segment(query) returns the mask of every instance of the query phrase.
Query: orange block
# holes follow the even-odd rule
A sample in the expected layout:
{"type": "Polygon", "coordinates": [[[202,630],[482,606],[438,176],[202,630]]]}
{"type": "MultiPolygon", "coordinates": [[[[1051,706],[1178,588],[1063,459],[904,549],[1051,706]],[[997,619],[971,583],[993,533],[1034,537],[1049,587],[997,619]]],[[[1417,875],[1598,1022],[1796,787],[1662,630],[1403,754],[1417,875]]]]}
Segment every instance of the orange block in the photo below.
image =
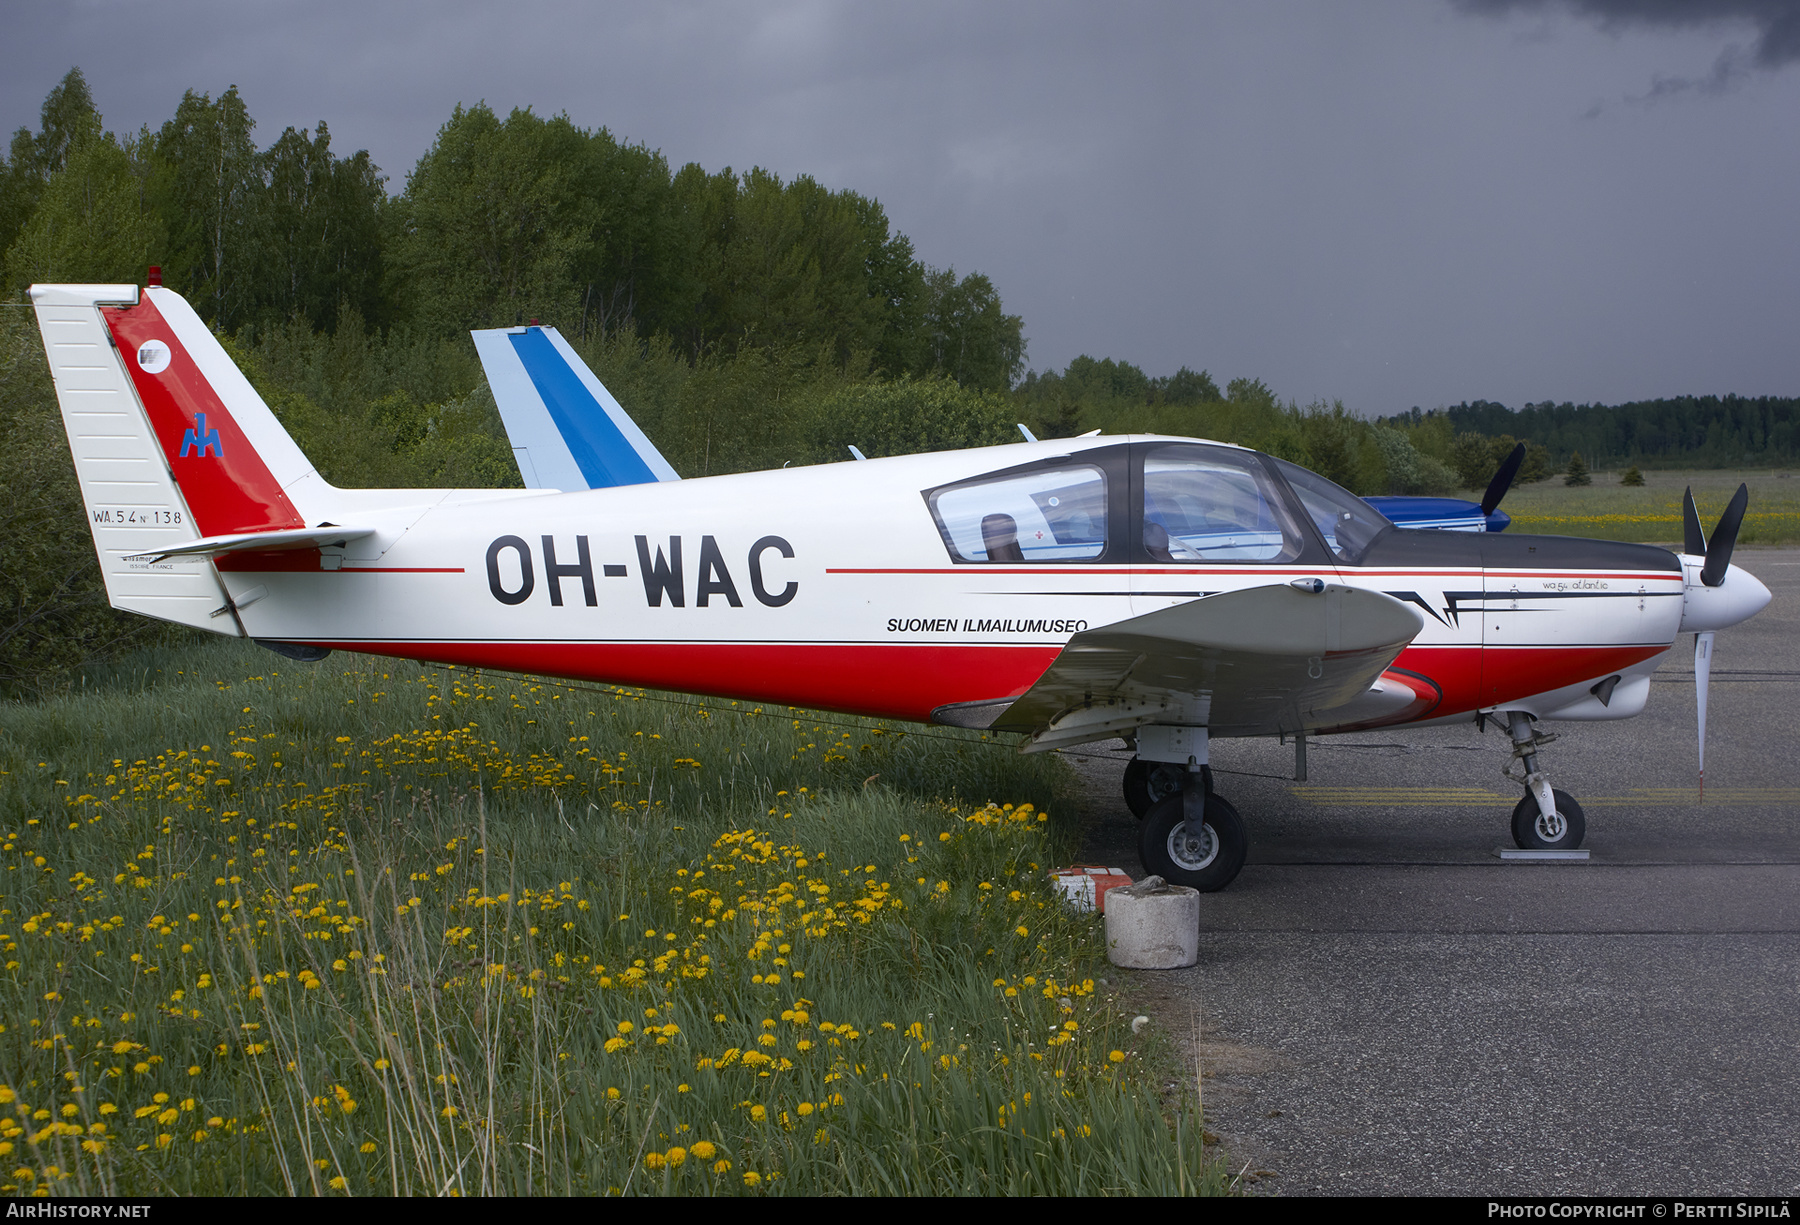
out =
{"type": "Polygon", "coordinates": [[[1079,911],[1088,912],[1097,909],[1103,913],[1105,909],[1105,895],[1111,889],[1132,884],[1132,877],[1121,869],[1086,865],[1075,865],[1070,867],[1052,870],[1048,875],[1053,883],[1079,911]]]}

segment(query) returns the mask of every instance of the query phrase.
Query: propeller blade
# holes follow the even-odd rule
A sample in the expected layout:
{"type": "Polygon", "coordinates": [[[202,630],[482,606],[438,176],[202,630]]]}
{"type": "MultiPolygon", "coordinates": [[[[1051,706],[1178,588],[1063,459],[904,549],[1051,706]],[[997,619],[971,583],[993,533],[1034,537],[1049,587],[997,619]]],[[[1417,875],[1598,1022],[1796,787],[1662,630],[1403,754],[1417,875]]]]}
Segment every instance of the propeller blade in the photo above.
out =
{"type": "Polygon", "coordinates": [[[1480,504],[1483,517],[1492,514],[1508,491],[1524,460],[1527,448],[1525,443],[1519,443],[1502,462],[1493,476],[1480,504]]]}
{"type": "Polygon", "coordinates": [[[1710,672],[1714,632],[1707,631],[1696,634],[1694,662],[1696,690],[1699,766],[1699,792],[1702,804],[1704,796],[1704,755],[1706,739],[1707,713],[1710,672]]]}
{"type": "Polygon", "coordinates": [[[1701,527],[1690,485],[1686,490],[1683,509],[1684,535],[1684,552],[1690,555],[1704,557],[1707,551],[1707,540],[1701,527]]]}
{"type": "Polygon", "coordinates": [[[1748,502],[1747,484],[1741,484],[1722,516],[1712,536],[1701,577],[1705,586],[1718,587],[1723,583],[1748,502]]]}

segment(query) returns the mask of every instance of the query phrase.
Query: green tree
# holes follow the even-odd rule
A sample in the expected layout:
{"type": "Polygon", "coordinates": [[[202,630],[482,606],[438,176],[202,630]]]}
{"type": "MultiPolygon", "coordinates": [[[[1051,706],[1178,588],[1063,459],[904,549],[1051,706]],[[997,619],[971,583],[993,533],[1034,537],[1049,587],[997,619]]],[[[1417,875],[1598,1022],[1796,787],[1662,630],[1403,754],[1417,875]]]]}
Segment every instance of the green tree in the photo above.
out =
{"type": "Polygon", "coordinates": [[[250,238],[255,271],[250,279],[246,316],[267,323],[303,316],[314,329],[335,331],[341,311],[355,311],[367,326],[386,324],[390,313],[384,296],[380,212],[385,201],[384,180],[364,149],[345,159],[332,155],[328,127],[321,121],[313,134],[290,127],[258,159],[258,179],[250,238]]]}
{"type": "Polygon", "coordinates": [[[563,115],[547,120],[517,108],[502,122],[484,103],[468,109],[458,106],[408,179],[407,190],[391,212],[395,264],[406,285],[403,306],[432,331],[451,332],[472,327],[512,326],[534,317],[577,324],[580,304],[571,276],[598,220],[596,204],[575,190],[586,136],[563,115]]]}
{"type": "Polygon", "coordinates": [[[1371,434],[1381,454],[1384,468],[1385,492],[1391,495],[1444,495],[1454,491],[1458,482],[1457,475],[1441,462],[1419,451],[1405,432],[1388,426],[1373,426],[1371,434]]]}
{"type": "Polygon", "coordinates": [[[62,167],[49,178],[32,214],[6,255],[7,280],[17,288],[35,282],[138,283],[164,238],[160,223],[144,206],[138,144],[121,145],[110,133],[83,140],[69,151],[62,167]]]}
{"type": "Polygon", "coordinates": [[[40,131],[35,134],[21,126],[12,137],[10,155],[0,166],[0,255],[10,249],[37,208],[51,177],[65,168],[72,153],[101,136],[102,121],[80,68],[72,68],[47,95],[40,112],[40,131]]]}
{"type": "Polygon", "coordinates": [[[1183,365],[1174,376],[1150,380],[1150,391],[1154,401],[1176,405],[1190,405],[1222,401],[1224,397],[1208,372],[1204,370],[1197,373],[1183,365]]]}
{"type": "Polygon", "coordinates": [[[44,183],[36,168],[35,143],[30,129],[21,127],[13,135],[10,147],[10,156],[0,161],[0,257],[10,248],[35,208],[44,183]]]}
{"type": "Polygon", "coordinates": [[[1533,442],[1528,442],[1526,455],[1515,479],[1515,484],[1527,484],[1534,483],[1547,479],[1551,472],[1549,451],[1546,446],[1533,442]]]}
{"type": "Polygon", "coordinates": [[[628,326],[646,334],[669,327],[691,302],[693,288],[692,271],[686,265],[693,238],[676,203],[670,170],[663,155],[642,145],[621,144],[604,127],[591,134],[577,170],[578,190],[596,204],[594,225],[574,260],[573,275],[581,297],[575,335],[585,337],[591,328],[606,331],[628,326]]]}
{"type": "Polygon", "coordinates": [[[1310,461],[1305,466],[1355,493],[1372,494],[1383,492],[1386,484],[1386,466],[1373,425],[1350,414],[1339,401],[1327,408],[1322,402],[1312,405],[1305,410],[1290,409],[1288,414],[1303,443],[1310,461]]]}
{"type": "Polygon", "coordinates": [[[666,328],[682,348],[695,355],[718,345],[729,349],[799,347],[849,363],[863,353],[892,374],[931,365],[922,297],[927,291],[909,239],[891,232],[879,203],[848,191],[830,191],[805,175],[788,182],[760,168],[740,176],[728,168],[711,175],[692,163],[673,176],[672,193],[686,250],[680,259],[690,276],[654,324],[666,328]]]}
{"type": "Polygon", "coordinates": [[[929,272],[924,279],[923,327],[928,351],[925,369],[946,375],[962,386],[989,391],[1008,391],[1022,372],[1026,345],[1021,317],[1005,314],[999,294],[986,276],[972,273],[958,281],[953,268],[929,272]]]}
{"type": "Polygon", "coordinates": [[[1636,465],[1632,465],[1626,470],[1621,479],[1620,485],[1630,487],[1641,487],[1645,485],[1644,477],[1636,465]]]}
{"type": "Polygon", "coordinates": [[[80,68],[73,68],[47,95],[41,110],[41,129],[35,141],[35,161],[38,174],[46,178],[63,169],[75,151],[101,134],[102,120],[80,68]]]}
{"type": "Polygon", "coordinates": [[[167,232],[169,249],[163,263],[165,283],[183,293],[201,316],[217,328],[231,332],[251,318],[257,270],[255,216],[261,182],[257,152],[251,135],[254,123],[234,85],[215,102],[207,95],[189,90],[155,138],[149,200],[167,232]]]}
{"type": "Polygon", "coordinates": [[[1009,400],[998,394],[963,386],[945,376],[877,382],[869,381],[850,384],[817,397],[805,427],[802,454],[806,462],[833,462],[849,458],[848,445],[855,444],[871,458],[1018,442],[1009,400]]]}
{"type": "Polygon", "coordinates": [[[1565,486],[1583,486],[1591,484],[1591,476],[1588,466],[1578,451],[1572,454],[1566,469],[1565,486]]]}

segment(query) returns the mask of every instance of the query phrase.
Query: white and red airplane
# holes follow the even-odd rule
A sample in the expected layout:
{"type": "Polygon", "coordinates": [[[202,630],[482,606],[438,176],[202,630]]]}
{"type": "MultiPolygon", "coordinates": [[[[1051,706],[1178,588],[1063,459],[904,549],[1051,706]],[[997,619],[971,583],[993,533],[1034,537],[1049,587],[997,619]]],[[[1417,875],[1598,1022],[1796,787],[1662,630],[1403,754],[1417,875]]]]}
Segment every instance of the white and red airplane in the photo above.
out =
{"type": "MultiPolygon", "coordinates": [[[[1172,437],[1085,437],[681,481],[628,420],[596,425],[585,490],[342,490],[324,481],[184,299],[155,285],[38,285],[31,290],[110,600],[115,607],[259,642],[299,659],[338,649],[1021,733],[1028,753],[1123,737],[1135,746],[1126,799],[1143,818],[1140,849],[1146,870],[1203,889],[1222,889],[1241,868],[1248,843],[1241,818],[1211,786],[1211,737],[1306,736],[1397,725],[1493,720],[1509,729],[1526,790],[1511,823],[1520,846],[1576,848],[1586,829],[1580,806],[1538,768],[1539,720],[1626,718],[1644,709],[1651,675],[1681,632],[1696,632],[1702,720],[1712,632],[1752,617],[1771,596],[1729,559],[1748,494],[1740,489],[1708,547],[1688,498],[1688,552],[1573,538],[1401,530],[1349,492],[1295,465],[1236,446],[1172,437]]],[[[582,394],[579,361],[563,373],[525,370],[550,421],[582,394]]],[[[521,328],[516,354],[542,348],[521,328]]]]}

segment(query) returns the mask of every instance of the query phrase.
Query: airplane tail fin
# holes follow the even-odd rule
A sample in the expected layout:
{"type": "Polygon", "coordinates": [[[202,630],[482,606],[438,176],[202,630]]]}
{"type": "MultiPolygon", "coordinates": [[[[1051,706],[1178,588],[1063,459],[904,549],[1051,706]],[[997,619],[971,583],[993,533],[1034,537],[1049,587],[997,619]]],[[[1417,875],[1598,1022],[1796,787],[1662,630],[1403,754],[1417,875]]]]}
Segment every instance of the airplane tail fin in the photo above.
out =
{"type": "Polygon", "coordinates": [[[304,549],[363,532],[324,524],[339,497],[312,466],[203,322],[180,295],[155,285],[141,292],[135,285],[34,285],[30,290],[110,599],[115,607],[221,632],[242,632],[236,618],[219,619],[232,606],[215,567],[165,559],[201,560],[234,551],[304,549]]]}
{"type": "Polygon", "coordinates": [[[555,328],[533,327],[483,330],[471,333],[509,436],[526,487],[569,491],[678,480],[678,474],[555,328]]]}

